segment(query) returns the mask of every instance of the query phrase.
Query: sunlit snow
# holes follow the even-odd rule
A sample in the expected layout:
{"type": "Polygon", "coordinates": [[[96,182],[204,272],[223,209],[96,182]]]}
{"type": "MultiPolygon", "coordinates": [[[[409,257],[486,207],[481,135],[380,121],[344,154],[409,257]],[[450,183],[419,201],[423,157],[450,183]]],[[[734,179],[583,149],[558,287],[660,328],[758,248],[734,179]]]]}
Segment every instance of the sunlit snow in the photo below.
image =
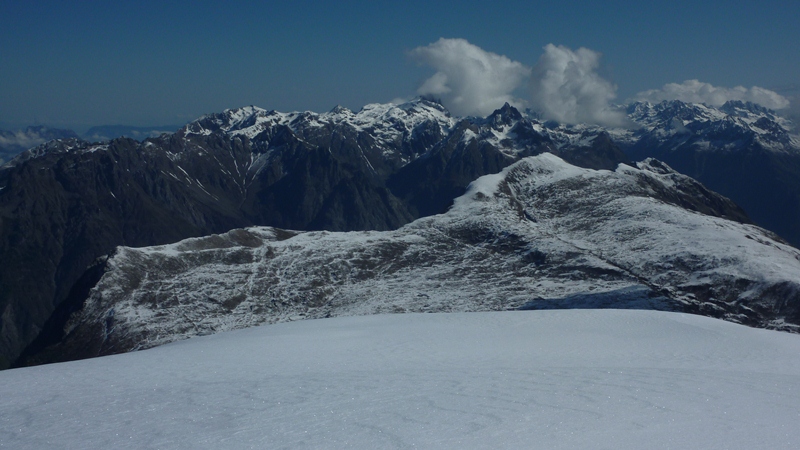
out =
{"type": "Polygon", "coordinates": [[[591,310],[521,312],[391,315],[322,319],[270,325],[188,340],[149,350],[96,359],[0,372],[0,448],[487,448],[743,448],[800,448],[800,335],[751,328],[704,317],[652,311],[591,310]]]}

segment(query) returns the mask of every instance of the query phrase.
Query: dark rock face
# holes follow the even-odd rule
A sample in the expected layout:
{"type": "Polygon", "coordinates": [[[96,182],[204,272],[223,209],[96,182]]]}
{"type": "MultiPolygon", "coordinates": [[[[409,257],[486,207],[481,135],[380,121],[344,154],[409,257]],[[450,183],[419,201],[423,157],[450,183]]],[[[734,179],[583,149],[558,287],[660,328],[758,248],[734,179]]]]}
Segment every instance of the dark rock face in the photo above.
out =
{"type": "Polygon", "coordinates": [[[602,132],[595,134],[587,134],[591,139],[590,146],[569,145],[552,152],[572,164],[582,167],[596,169],[614,170],[620,162],[628,162],[628,158],[616,143],[614,143],[608,133],[602,132]]]}
{"type": "MultiPolygon", "coordinates": [[[[0,174],[0,221],[0,283],[3,287],[0,297],[3,325],[0,329],[0,344],[4,355],[13,354],[13,349],[34,338],[57,304],[66,297],[73,284],[96,257],[108,253],[121,243],[138,246],[170,242],[191,236],[197,236],[249,224],[241,214],[231,214],[234,210],[218,203],[209,195],[190,184],[173,183],[161,172],[172,164],[165,156],[142,153],[134,141],[122,139],[111,142],[106,150],[65,155],[54,153],[31,159],[22,164],[5,168],[0,174]]],[[[58,145],[85,145],[69,140],[58,145]]]]}
{"type": "Polygon", "coordinates": [[[453,132],[429,153],[405,166],[388,180],[388,185],[394,194],[409,204],[417,217],[445,212],[455,198],[463,193],[470,182],[482,175],[498,172],[515,160],[514,156],[509,156],[496,147],[485,141],[474,139],[465,139],[465,133],[475,134],[480,128],[467,120],[458,123],[453,132]]]}

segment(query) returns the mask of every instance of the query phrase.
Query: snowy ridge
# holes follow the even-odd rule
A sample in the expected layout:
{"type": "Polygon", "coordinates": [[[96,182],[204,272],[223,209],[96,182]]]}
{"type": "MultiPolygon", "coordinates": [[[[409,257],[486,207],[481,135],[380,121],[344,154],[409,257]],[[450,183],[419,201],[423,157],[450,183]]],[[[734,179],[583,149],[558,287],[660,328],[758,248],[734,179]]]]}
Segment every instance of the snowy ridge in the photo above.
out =
{"type": "Polygon", "coordinates": [[[138,249],[122,247],[106,262],[106,272],[82,308],[67,324],[66,346],[88,341],[102,354],[152,347],[183,338],[261,324],[309,318],[400,312],[446,312],[565,307],[609,307],[690,311],[763,327],[798,331],[800,322],[800,251],[778,241],[762,229],[686,210],[680,205],[699,198],[706,202],[728,201],[707,192],[698,183],[652,160],[635,167],[620,165],[616,171],[581,169],[549,153],[523,159],[499,174],[478,178],[447,214],[423,218],[392,232],[296,232],[257,227],[156,247],[138,249]]]}

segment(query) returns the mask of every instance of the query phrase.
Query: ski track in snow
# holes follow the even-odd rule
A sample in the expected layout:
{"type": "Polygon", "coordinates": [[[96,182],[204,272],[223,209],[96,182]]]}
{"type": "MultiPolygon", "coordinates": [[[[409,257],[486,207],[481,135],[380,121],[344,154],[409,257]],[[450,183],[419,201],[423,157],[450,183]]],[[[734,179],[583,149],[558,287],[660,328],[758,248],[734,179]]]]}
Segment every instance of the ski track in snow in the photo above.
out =
{"type": "Polygon", "coordinates": [[[311,320],[258,327],[184,341],[144,351],[81,361],[0,372],[0,448],[410,448],[743,448],[799,448],[800,432],[800,336],[746,327],[700,316],[650,311],[592,310],[386,315],[311,320]]]}

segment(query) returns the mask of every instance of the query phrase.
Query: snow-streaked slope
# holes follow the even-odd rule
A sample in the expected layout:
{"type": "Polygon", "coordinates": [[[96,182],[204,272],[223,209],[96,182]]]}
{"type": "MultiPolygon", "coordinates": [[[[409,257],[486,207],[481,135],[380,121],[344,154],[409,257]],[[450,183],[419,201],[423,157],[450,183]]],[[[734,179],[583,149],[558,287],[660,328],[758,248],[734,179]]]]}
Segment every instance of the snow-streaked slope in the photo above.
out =
{"type": "Polygon", "coordinates": [[[704,208],[716,214],[737,210],[724,198],[707,191],[698,183],[652,160],[635,167],[620,165],[616,171],[581,169],[549,153],[518,161],[499,174],[478,178],[447,214],[423,218],[394,231],[337,233],[321,232],[301,233],[258,227],[156,247],[138,248],[121,247],[105,264],[104,273],[81,307],[64,326],[58,357],[79,358],[152,347],[183,338],[274,322],[321,317],[399,312],[446,312],[565,307],[621,307],[695,312],[762,327],[796,331],[800,322],[800,251],[776,240],[760,228],[688,210],[704,208]]]}
{"type": "Polygon", "coordinates": [[[445,130],[452,128],[456,121],[442,105],[420,99],[416,99],[407,103],[367,104],[357,113],[338,106],[329,112],[320,114],[311,111],[286,113],[250,106],[225,110],[219,114],[205,116],[186,126],[186,134],[211,134],[216,128],[231,136],[246,136],[251,139],[275,125],[284,125],[299,133],[306,132],[310,129],[331,125],[346,124],[360,132],[366,131],[374,133],[377,139],[392,141],[410,132],[417,126],[427,121],[435,121],[445,130]],[[206,128],[208,124],[215,125],[212,129],[206,128]]]}
{"type": "Polygon", "coordinates": [[[593,310],[391,315],[324,319],[271,325],[199,338],[144,351],[89,360],[0,372],[0,448],[18,449],[155,448],[608,448],[797,449],[800,440],[800,336],[752,328],[699,316],[651,311],[593,310]]]}

